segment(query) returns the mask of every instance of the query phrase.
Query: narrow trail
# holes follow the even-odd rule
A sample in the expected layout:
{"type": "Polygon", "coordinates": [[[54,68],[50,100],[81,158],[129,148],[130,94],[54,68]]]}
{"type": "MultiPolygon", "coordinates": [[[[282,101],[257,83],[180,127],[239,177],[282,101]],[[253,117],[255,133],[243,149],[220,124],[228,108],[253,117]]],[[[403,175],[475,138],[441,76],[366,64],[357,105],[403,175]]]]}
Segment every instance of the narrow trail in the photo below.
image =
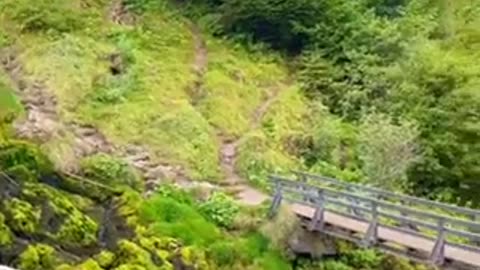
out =
{"type": "Polygon", "coordinates": [[[79,168],[79,160],[85,157],[100,153],[107,153],[123,159],[141,172],[146,184],[146,194],[151,193],[165,179],[173,180],[183,187],[192,187],[204,184],[189,181],[181,167],[155,162],[149,152],[145,147],[134,145],[128,145],[124,147],[117,146],[108,141],[107,137],[94,126],[72,122],[63,122],[57,111],[57,102],[55,97],[42,81],[30,81],[14,49],[0,50],[0,60],[1,66],[10,79],[17,95],[20,99],[25,109],[26,115],[25,119],[21,119],[14,123],[15,130],[18,137],[40,143],[45,143],[52,140],[65,138],[69,135],[73,136],[72,146],[75,158],[72,162],[76,162],[64,170],[68,172],[76,172],[79,168]]]}
{"type": "Polygon", "coordinates": [[[269,92],[267,98],[257,107],[252,116],[248,131],[244,135],[233,141],[223,140],[220,153],[220,165],[226,177],[224,184],[235,193],[238,200],[244,204],[249,205],[259,205],[269,197],[264,193],[250,186],[246,182],[236,171],[236,164],[238,156],[238,147],[244,142],[246,134],[260,127],[263,118],[272,104],[276,101],[279,94],[281,93],[282,89],[276,87],[269,92]]]}
{"type": "MultiPolygon", "coordinates": [[[[45,143],[51,140],[66,138],[70,134],[73,138],[73,143],[72,148],[77,162],[80,158],[100,152],[110,153],[114,150],[113,145],[109,143],[105,137],[93,126],[76,123],[66,123],[62,121],[57,109],[57,101],[55,97],[43,82],[39,80],[30,80],[22,64],[18,58],[18,54],[14,48],[8,48],[0,51],[0,58],[1,66],[11,81],[14,89],[25,109],[26,117],[15,122],[14,126],[17,136],[21,138],[41,143],[45,143]]],[[[69,170],[74,170],[78,168],[78,164],[72,164],[69,170]]]]}
{"type": "Polygon", "coordinates": [[[124,0],[113,0],[110,6],[110,11],[109,9],[108,15],[109,19],[114,23],[121,25],[132,25],[135,23],[136,19],[134,15],[128,9],[124,4],[124,0]]]}
{"type": "Polygon", "coordinates": [[[205,75],[208,69],[208,51],[207,46],[205,41],[202,37],[201,31],[197,25],[190,23],[189,27],[193,38],[194,46],[194,53],[195,51],[194,61],[192,65],[192,69],[195,75],[194,81],[191,86],[187,89],[187,92],[190,97],[190,103],[195,107],[203,97],[204,93],[203,88],[205,75]]]}

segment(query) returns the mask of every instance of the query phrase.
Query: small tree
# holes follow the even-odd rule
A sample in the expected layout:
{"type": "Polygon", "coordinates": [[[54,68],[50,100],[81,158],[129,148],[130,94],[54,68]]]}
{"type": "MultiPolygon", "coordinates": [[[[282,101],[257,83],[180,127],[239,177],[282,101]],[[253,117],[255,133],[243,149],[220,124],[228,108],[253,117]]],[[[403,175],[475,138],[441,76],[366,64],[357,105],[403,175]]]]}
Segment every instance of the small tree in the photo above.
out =
{"type": "Polygon", "coordinates": [[[360,125],[359,144],[359,157],[363,164],[363,170],[365,174],[374,185],[389,189],[398,188],[403,188],[405,183],[407,170],[410,165],[419,158],[418,149],[416,141],[419,134],[417,127],[413,123],[406,121],[401,121],[395,125],[388,116],[377,114],[372,114],[365,117],[360,125]]]}

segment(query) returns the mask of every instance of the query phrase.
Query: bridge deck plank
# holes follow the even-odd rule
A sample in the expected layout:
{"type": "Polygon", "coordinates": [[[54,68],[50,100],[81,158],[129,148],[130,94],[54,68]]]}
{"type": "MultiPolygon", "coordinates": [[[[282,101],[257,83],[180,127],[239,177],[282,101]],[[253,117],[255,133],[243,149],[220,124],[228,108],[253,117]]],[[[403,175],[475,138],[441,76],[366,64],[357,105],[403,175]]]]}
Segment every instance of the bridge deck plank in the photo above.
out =
{"type": "MultiPolygon", "coordinates": [[[[434,245],[434,241],[389,228],[379,226],[378,231],[378,237],[383,240],[403,245],[403,246],[429,253],[434,245]]],[[[325,214],[325,222],[326,222],[336,227],[360,233],[365,233],[368,228],[368,223],[346,217],[326,211],[325,214]]],[[[445,246],[445,254],[446,258],[480,267],[480,255],[476,252],[449,245],[445,246]]],[[[315,209],[309,206],[308,206],[295,203],[290,205],[293,211],[298,215],[309,219],[313,217],[315,209]]]]}

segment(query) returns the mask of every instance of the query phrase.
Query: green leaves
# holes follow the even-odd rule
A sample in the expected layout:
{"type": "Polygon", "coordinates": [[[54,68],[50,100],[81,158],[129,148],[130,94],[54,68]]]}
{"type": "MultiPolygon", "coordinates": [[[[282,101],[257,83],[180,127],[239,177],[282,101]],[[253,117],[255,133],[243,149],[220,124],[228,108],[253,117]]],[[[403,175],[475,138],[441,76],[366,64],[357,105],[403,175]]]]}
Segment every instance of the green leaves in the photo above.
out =
{"type": "Polygon", "coordinates": [[[234,219],[236,215],[240,209],[233,200],[232,198],[223,193],[217,192],[211,195],[207,201],[200,205],[199,210],[210,220],[219,226],[226,228],[230,228],[233,224],[234,219]]]}

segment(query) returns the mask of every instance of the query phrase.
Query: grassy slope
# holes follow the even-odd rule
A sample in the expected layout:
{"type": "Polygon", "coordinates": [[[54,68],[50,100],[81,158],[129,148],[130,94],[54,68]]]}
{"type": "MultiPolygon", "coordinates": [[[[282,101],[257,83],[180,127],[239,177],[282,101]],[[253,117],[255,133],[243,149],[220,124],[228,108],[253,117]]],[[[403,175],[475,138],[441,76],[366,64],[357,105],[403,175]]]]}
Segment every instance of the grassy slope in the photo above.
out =
{"type": "MultiPolygon", "coordinates": [[[[262,128],[250,134],[262,133],[262,140],[269,141],[268,153],[259,153],[255,159],[266,159],[265,163],[276,163],[280,166],[288,166],[297,162],[282,151],[282,139],[298,127],[297,123],[305,108],[297,90],[284,85],[288,73],[277,56],[249,52],[227,41],[205,37],[207,41],[209,64],[204,80],[204,95],[196,106],[190,105],[187,90],[196,78],[192,69],[195,54],[192,34],[185,19],[165,5],[147,11],[135,27],[114,25],[106,15],[109,8],[106,1],[89,1],[95,3],[81,9],[86,26],[66,34],[53,36],[38,32],[24,32],[18,37],[17,44],[22,50],[20,57],[32,78],[42,80],[58,98],[59,112],[66,121],[74,120],[95,125],[112,141],[119,145],[135,143],[145,145],[161,161],[184,166],[192,177],[199,179],[216,180],[223,179],[219,165],[220,134],[233,139],[248,133],[255,110],[273,92],[287,89],[272,106],[272,111],[265,115],[265,120],[275,125],[274,136],[262,128]],[[107,58],[110,53],[119,53],[128,60],[126,72],[118,77],[110,75],[107,58]]],[[[240,165],[239,169],[246,175],[255,173],[251,167],[240,165]]],[[[15,27],[15,21],[10,20],[7,25],[15,27]]],[[[244,147],[245,151],[251,152],[252,148],[244,147]]]]}

